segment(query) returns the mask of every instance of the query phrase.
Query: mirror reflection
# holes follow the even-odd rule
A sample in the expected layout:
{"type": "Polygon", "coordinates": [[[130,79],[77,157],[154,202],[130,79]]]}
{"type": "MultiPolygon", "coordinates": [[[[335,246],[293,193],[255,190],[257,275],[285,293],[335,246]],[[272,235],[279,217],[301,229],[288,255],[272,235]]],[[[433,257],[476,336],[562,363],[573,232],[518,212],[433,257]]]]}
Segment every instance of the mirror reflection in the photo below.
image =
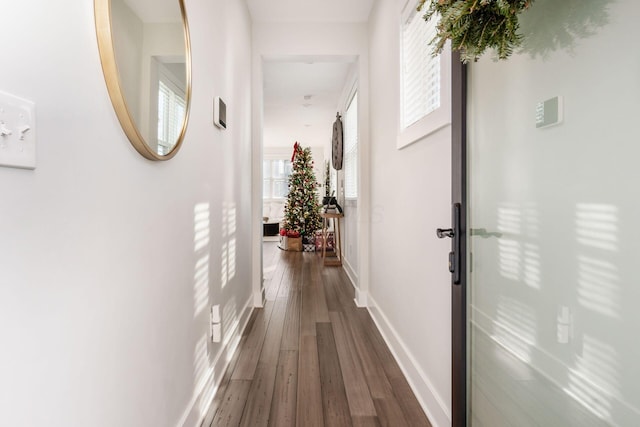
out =
{"type": "Polygon", "coordinates": [[[188,49],[185,35],[186,25],[183,21],[182,2],[177,0],[111,0],[111,19],[113,50],[118,73],[121,92],[126,104],[128,115],[135,126],[138,135],[151,153],[146,154],[136,147],[145,157],[159,159],[172,155],[181,141],[186,125],[189,98],[188,49]]]}

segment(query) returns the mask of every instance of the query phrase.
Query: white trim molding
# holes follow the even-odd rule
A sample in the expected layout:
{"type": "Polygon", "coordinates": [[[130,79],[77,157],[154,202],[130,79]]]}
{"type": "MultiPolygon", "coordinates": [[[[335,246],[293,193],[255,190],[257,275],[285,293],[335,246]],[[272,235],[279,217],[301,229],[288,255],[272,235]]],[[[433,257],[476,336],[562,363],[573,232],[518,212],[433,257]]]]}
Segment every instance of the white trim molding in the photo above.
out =
{"type": "Polygon", "coordinates": [[[434,427],[443,427],[451,425],[451,411],[447,406],[444,399],[438,393],[430,380],[424,372],[413,355],[395,329],[370,295],[368,295],[368,310],[377,327],[406,378],[411,388],[430,421],[434,427]]]}
{"type": "Polygon", "coordinates": [[[251,163],[252,167],[251,174],[252,189],[251,194],[251,211],[252,217],[251,232],[251,248],[252,264],[251,273],[252,281],[253,307],[264,307],[265,301],[265,292],[263,282],[263,251],[262,241],[263,235],[262,214],[263,204],[262,200],[263,162],[263,81],[263,60],[261,56],[253,54],[252,88],[252,156],[251,163]],[[257,104],[261,108],[256,108],[257,104]]]}
{"type": "Polygon", "coordinates": [[[355,293],[354,303],[360,308],[366,308],[368,302],[367,293],[360,290],[358,284],[358,278],[353,268],[347,259],[343,259],[343,269],[345,272],[354,289],[355,293]]]}

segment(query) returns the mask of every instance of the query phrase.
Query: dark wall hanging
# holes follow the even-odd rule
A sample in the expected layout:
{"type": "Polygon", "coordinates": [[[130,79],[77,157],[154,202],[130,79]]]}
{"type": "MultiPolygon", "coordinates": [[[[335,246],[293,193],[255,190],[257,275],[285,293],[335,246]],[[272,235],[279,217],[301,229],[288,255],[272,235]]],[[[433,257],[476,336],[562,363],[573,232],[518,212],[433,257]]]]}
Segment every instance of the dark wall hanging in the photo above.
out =
{"type": "Polygon", "coordinates": [[[332,148],[332,162],[334,170],[341,170],[343,165],[343,127],[340,114],[338,112],[336,115],[336,120],[333,125],[332,148]]]}

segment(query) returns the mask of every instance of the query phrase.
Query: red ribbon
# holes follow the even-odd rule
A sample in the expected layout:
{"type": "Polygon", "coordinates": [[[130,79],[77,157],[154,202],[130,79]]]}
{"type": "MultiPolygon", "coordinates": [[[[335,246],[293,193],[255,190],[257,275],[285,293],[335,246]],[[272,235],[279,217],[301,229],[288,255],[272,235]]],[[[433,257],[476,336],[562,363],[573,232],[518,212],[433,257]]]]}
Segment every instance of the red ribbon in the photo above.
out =
{"type": "Polygon", "coordinates": [[[295,141],[294,148],[292,155],[291,162],[294,162],[295,157],[297,152],[300,151],[300,147],[297,141],[296,143],[295,141]]]}

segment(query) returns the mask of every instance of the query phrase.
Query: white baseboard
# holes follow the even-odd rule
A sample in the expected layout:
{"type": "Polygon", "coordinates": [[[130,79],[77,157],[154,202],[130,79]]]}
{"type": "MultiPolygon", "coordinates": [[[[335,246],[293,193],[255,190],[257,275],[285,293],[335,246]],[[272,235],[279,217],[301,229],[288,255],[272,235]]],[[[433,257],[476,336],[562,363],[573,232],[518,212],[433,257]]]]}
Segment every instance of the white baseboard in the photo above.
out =
{"type": "Polygon", "coordinates": [[[253,307],[256,308],[263,308],[266,302],[266,291],[264,285],[265,284],[261,284],[261,288],[259,291],[255,291],[253,297],[253,307]]]}
{"type": "Polygon", "coordinates": [[[247,325],[251,314],[254,308],[251,303],[254,298],[249,298],[241,312],[242,313],[235,326],[230,330],[230,338],[225,341],[215,357],[211,366],[208,370],[202,381],[196,385],[196,389],[183,415],[177,425],[177,427],[200,427],[204,420],[222,379],[237,348],[241,338],[242,333],[247,325]]]}
{"type": "Polygon", "coordinates": [[[360,290],[358,282],[358,277],[353,268],[347,259],[343,259],[343,269],[345,272],[355,290],[355,297],[354,301],[357,307],[361,308],[365,308],[368,304],[367,297],[367,293],[360,290]]]}
{"type": "Polygon", "coordinates": [[[358,290],[358,276],[357,274],[349,262],[349,260],[345,258],[342,259],[342,264],[343,268],[356,291],[358,290]]]}
{"type": "Polygon", "coordinates": [[[415,395],[433,426],[434,427],[443,427],[451,425],[451,415],[450,410],[414,357],[395,330],[384,313],[378,307],[371,295],[368,295],[368,310],[385,341],[399,365],[415,395]]]}
{"type": "Polygon", "coordinates": [[[355,305],[359,308],[367,308],[369,304],[368,299],[368,294],[357,289],[356,290],[354,301],[355,305]]]}

